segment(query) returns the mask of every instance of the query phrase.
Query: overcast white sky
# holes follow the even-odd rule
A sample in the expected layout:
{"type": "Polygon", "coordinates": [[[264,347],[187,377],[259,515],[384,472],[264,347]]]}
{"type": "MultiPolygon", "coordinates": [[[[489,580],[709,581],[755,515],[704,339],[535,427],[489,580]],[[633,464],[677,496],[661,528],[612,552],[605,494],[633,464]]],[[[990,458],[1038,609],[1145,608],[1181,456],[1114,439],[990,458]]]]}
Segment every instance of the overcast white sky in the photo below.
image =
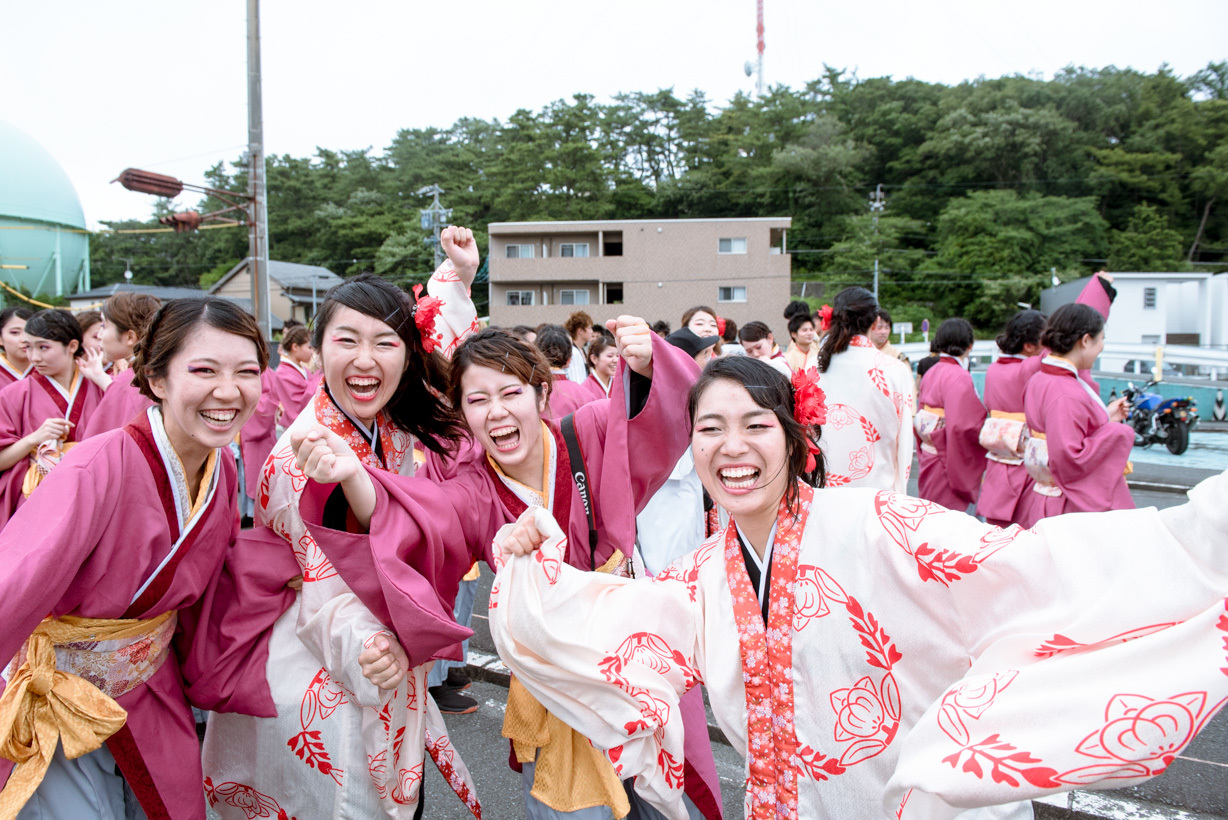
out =
{"type": "MultiPolygon", "coordinates": [[[[614,93],[673,86],[680,97],[696,87],[721,104],[738,90],[754,89],[741,68],[755,53],[755,0],[620,0],[612,2],[357,0],[263,0],[261,7],[266,152],[311,155],[316,147],[383,150],[400,127],[447,126],[460,117],[505,118],[518,108],[536,109],[553,100],[586,91],[605,101],[614,93]]],[[[77,187],[90,226],[104,219],[147,218],[153,200],[107,183],[127,166],[141,167],[200,183],[209,164],[238,157],[246,144],[246,4],[241,0],[61,0],[14,3],[6,3],[0,56],[0,117],[37,138],[60,161],[77,187]]],[[[1131,67],[1150,72],[1166,62],[1181,76],[1228,57],[1228,3],[1223,0],[1155,0],[994,2],[990,0],[839,2],[766,0],[766,81],[798,87],[820,75],[824,62],[870,77],[887,75],[950,83],[980,76],[1037,73],[1049,77],[1066,65],[1131,67]]]]}

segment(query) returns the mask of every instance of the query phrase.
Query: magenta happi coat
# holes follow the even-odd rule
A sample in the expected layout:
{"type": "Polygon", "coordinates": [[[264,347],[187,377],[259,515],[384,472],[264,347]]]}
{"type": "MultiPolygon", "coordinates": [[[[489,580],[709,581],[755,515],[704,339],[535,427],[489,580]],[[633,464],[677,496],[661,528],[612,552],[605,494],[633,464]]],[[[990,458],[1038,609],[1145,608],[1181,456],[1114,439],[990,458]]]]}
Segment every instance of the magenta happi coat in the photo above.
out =
{"type": "Polygon", "coordinates": [[[828,486],[869,487],[905,492],[912,461],[914,397],[912,373],[908,366],[876,349],[865,335],[856,335],[847,350],[832,357],[828,370],[820,375],[820,384],[826,395],[828,414],[819,443],[825,458],[828,486]]]}
{"type": "Polygon", "coordinates": [[[932,446],[925,446],[924,442],[918,441],[919,466],[918,497],[936,502],[946,508],[963,512],[976,501],[986,460],[978,439],[986,416],[986,410],[977,395],[971,376],[958,359],[944,354],[936,365],[929,369],[921,381],[918,402],[919,407],[943,408],[943,425],[932,433],[932,446]]]}
{"type": "MultiPolygon", "coordinates": [[[[976,510],[990,523],[1001,526],[1019,522],[1018,509],[1025,494],[1031,491],[1032,481],[1020,458],[1002,457],[987,454],[984,475],[976,510]]],[[[1024,391],[1028,381],[1038,372],[1046,351],[1034,356],[1002,355],[987,368],[984,391],[984,405],[991,415],[1023,417],[1024,409],[1024,391]]],[[[1076,301],[1091,306],[1107,318],[1112,301],[1101,278],[1094,275],[1076,301]]],[[[1092,386],[1098,388],[1089,371],[1081,371],[1078,376],[1092,386]]]]}
{"type": "MultiPolygon", "coordinates": [[[[469,631],[443,633],[443,629],[460,630],[450,616],[459,581],[475,559],[483,558],[494,567],[490,546],[495,532],[542,498],[526,500],[522,489],[503,479],[484,455],[459,467],[447,479],[438,472],[439,461],[428,457],[425,474],[411,480],[370,469],[378,499],[368,535],[345,533],[322,526],[325,503],[335,488],[309,482],[299,506],[312,537],[350,586],[378,618],[398,634],[415,638],[404,643],[412,665],[437,657],[455,657],[455,643],[469,631]]],[[[630,552],[635,536],[635,516],[667,478],[689,443],[685,398],[699,371],[692,357],[654,336],[652,380],[647,400],[630,421],[625,416],[632,373],[620,361],[610,398],[587,403],[575,412],[575,428],[587,471],[598,536],[595,549],[590,552],[588,522],[567,449],[557,428],[551,425],[550,506],[555,516],[567,522],[572,542],[565,561],[583,570],[602,566],[617,551],[630,552]]],[[[708,818],[720,816],[719,787],[707,737],[701,700],[694,698],[687,704],[690,756],[686,758],[687,793],[708,818]]]]}
{"type": "MultiPolygon", "coordinates": [[[[99,619],[152,618],[173,609],[178,612],[178,628],[170,654],[149,680],[116,699],[128,714],[125,726],[106,743],[149,818],[203,819],[206,815],[195,723],[185,694],[200,708],[274,714],[264,674],[268,624],[289,604],[282,591],[294,568],[237,543],[236,476],[233,460],[220,450],[203,505],[193,515],[178,457],[164,438],[159,410],[151,410],[126,427],[88,440],[68,453],[0,534],[0,612],[7,626],[0,637],[0,658],[11,659],[43,617],[68,614],[99,619]]],[[[3,779],[12,765],[3,760],[3,779]]]]}
{"type": "Polygon", "coordinates": [[[1135,506],[1125,479],[1125,471],[1134,442],[1134,430],[1127,424],[1110,421],[1105,407],[1093,389],[1079,378],[1073,364],[1050,355],[1042,361],[1040,372],[1028,382],[1025,397],[1025,415],[1032,434],[1043,434],[1048,453],[1048,467],[1057,488],[1047,488],[1035,483],[1021,501],[1018,516],[1020,525],[1029,527],[1044,518],[1070,512],[1090,512],[1131,508],[1135,506]]]}
{"type": "Polygon", "coordinates": [[[295,420],[311,400],[322,377],[322,370],[314,373],[309,372],[287,357],[283,357],[274,374],[275,380],[275,395],[282,409],[281,424],[286,427],[295,420]]]}
{"type": "Polygon", "coordinates": [[[549,538],[536,554],[510,559],[500,568],[491,601],[490,628],[502,657],[535,698],[606,752],[623,778],[635,776],[635,790],[672,820],[685,818],[679,786],[679,696],[702,681],[720,727],[748,764],[746,817],[821,820],[885,817],[913,820],[1031,817],[1029,798],[1076,788],[1128,786],[1162,772],[1228,698],[1226,663],[1228,568],[1220,547],[1228,536],[1228,473],[1196,486],[1185,506],[1048,519],[1033,530],[993,528],[929,502],[874,490],[801,490],[800,517],[781,508],[773,541],[766,624],[733,526],[725,529],[651,580],[578,573],[564,563],[567,541],[541,510],[537,525],[549,538]],[[1163,583],[1156,582],[1156,566],[1166,567],[1163,583]]]}
{"type": "Polygon", "coordinates": [[[588,385],[588,381],[579,384],[568,379],[565,373],[556,373],[552,375],[553,380],[549,401],[549,411],[551,420],[557,422],[564,417],[573,413],[580,407],[599,398],[588,385]]]}
{"type": "Polygon", "coordinates": [[[129,368],[114,377],[85,428],[83,438],[88,438],[103,432],[123,427],[135,417],[145,412],[154,402],[142,395],[134,384],[135,372],[134,368],[129,368]]]}
{"type": "MultiPolygon", "coordinates": [[[[37,430],[47,419],[55,417],[66,419],[74,424],[67,435],[66,442],[80,442],[82,428],[86,427],[102,396],[102,391],[93,383],[78,374],[72,391],[65,391],[59,384],[32,369],[28,377],[12,384],[0,391],[0,448],[6,447],[37,430]]],[[[4,527],[13,514],[26,500],[22,492],[22,486],[31,461],[29,457],[20,460],[8,470],[0,474],[0,528],[4,527]]]]}

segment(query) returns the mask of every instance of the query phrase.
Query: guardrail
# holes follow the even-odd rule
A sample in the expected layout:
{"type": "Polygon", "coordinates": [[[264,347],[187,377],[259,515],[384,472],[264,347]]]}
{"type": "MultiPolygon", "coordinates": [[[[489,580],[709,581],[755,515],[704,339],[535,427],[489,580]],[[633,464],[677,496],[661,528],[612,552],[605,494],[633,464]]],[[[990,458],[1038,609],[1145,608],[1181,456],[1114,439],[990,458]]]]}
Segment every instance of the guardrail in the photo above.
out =
{"type": "MultiPolygon", "coordinates": [[[[1107,342],[1100,358],[1100,370],[1114,370],[1109,364],[1119,362],[1122,367],[1129,360],[1152,362],[1156,359],[1157,346],[1163,350],[1163,360],[1166,364],[1187,365],[1210,368],[1213,372],[1212,380],[1220,373],[1228,373],[1228,350],[1215,348],[1184,345],[1161,345],[1134,343],[1107,342]]],[[[981,340],[974,343],[971,357],[995,359],[1000,355],[996,344],[991,340],[981,340]]],[[[929,344],[922,342],[912,342],[896,346],[914,361],[929,354],[929,344]]]]}

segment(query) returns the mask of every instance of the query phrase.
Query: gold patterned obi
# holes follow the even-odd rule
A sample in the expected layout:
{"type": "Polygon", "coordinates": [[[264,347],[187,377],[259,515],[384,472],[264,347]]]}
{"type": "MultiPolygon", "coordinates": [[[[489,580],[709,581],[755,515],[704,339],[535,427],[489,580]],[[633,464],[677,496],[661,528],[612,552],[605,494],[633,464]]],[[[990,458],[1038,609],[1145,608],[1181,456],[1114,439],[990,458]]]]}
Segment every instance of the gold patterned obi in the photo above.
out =
{"type": "Polygon", "coordinates": [[[30,465],[23,481],[22,490],[23,495],[28,498],[69,450],[73,448],[79,442],[69,442],[56,439],[42,442],[30,456],[30,465]]]}
{"type": "Polygon", "coordinates": [[[1024,450],[1028,434],[1024,413],[1010,413],[996,410],[990,412],[983,425],[978,438],[980,446],[986,450],[988,459],[1007,465],[1018,465],[1023,463],[1024,450]]]}

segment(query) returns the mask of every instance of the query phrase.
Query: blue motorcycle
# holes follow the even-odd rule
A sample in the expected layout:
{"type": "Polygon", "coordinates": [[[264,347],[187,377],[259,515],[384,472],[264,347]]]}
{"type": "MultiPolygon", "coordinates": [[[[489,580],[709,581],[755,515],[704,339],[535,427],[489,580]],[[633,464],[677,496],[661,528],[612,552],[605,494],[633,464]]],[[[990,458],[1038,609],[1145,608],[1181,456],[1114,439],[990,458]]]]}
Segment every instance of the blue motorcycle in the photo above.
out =
{"type": "Polygon", "coordinates": [[[1153,379],[1138,389],[1131,381],[1123,394],[1128,401],[1130,409],[1126,419],[1135,432],[1135,446],[1147,448],[1157,443],[1163,443],[1171,454],[1179,455],[1188,450],[1190,431],[1197,425],[1199,418],[1194,397],[1173,398],[1165,399],[1156,392],[1147,392],[1158,383],[1153,379]]]}

